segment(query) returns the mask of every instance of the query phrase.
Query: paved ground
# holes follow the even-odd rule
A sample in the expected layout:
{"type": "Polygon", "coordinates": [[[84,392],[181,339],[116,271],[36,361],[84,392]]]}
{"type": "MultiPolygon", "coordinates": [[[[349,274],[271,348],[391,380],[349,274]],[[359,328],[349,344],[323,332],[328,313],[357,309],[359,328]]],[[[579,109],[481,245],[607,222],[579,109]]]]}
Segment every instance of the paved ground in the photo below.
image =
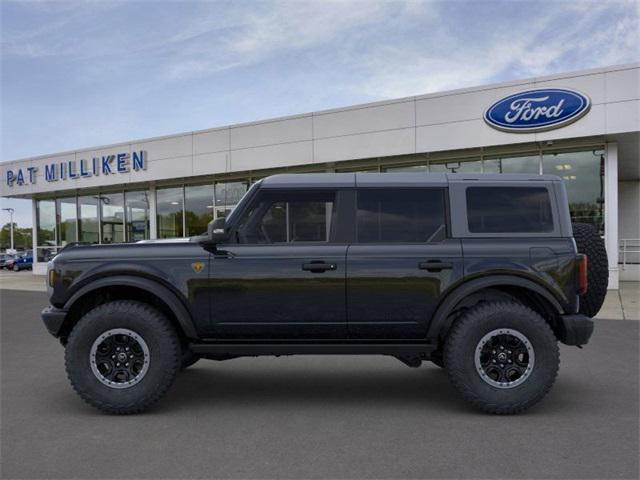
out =
{"type": "Polygon", "coordinates": [[[63,368],[63,350],[42,326],[37,314],[47,301],[43,293],[0,290],[1,312],[1,458],[2,478],[427,478],[638,478],[639,384],[639,323],[600,320],[592,343],[583,350],[562,346],[562,369],[556,385],[544,402],[524,415],[508,417],[484,415],[469,408],[449,386],[444,373],[431,365],[411,370],[390,357],[303,357],[248,359],[200,363],[181,375],[166,398],[152,411],[140,416],[118,417],[103,415],[84,404],[69,387],[63,368]]]}

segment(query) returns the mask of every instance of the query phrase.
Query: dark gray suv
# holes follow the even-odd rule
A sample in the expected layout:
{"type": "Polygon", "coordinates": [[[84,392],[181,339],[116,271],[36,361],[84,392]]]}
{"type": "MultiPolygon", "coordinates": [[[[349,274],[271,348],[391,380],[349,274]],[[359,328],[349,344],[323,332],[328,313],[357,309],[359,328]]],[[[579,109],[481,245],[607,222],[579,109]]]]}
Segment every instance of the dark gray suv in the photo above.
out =
{"type": "Polygon", "coordinates": [[[165,393],[179,371],[200,359],[225,360],[243,356],[306,354],[380,354],[392,356],[415,368],[427,359],[446,369],[454,387],[475,406],[492,413],[519,413],[539,401],[551,388],[559,367],[558,341],[571,345],[586,345],[594,328],[589,316],[600,307],[606,283],[606,255],[600,239],[590,227],[572,227],[564,184],[556,176],[433,174],[278,174],[255,183],[229,216],[210,222],[208,232],[187,242],[67,246],[48,265],[50,306],[42,315],[48,330],[66,346],[66,367],[73,387],[89,404],[111,413],[135,413],[146,409],[165,393]],[[587,271],[596,273],[596,288],[587,292],[587,271]],[[591,258],[578,250],[576,238],[591,258]]]}

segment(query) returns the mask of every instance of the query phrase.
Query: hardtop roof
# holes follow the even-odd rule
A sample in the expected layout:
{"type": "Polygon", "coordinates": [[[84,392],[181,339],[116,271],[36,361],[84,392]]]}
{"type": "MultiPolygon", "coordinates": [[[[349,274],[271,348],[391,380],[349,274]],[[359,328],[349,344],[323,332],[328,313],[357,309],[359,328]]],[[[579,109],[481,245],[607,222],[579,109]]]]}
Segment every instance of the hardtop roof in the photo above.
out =
{"type": "Polygon", "coordinates": [[[455,174],[443,173],[402,172],[400,173],[316,173],[294,174],[278,174],[264,178],[261,183],[261,188],[323,188],[330,187],[334,188],[359,187],[393,187],[440,186],[444,187],[451,183],[472,182],[476,184],[480,182],[539,182],[544,181],[551,182],[562,181],[559,177],[552,175],[514,174],[469,174],[461,173],[455,174]]]}

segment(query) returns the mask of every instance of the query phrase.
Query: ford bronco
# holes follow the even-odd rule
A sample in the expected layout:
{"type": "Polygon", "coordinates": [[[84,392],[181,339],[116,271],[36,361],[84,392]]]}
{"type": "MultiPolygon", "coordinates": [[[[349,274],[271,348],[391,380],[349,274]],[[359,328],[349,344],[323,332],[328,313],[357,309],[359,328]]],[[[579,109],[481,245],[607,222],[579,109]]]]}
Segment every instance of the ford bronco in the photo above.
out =
{"type": "Polygon", "coordinates": [[[505,414],[521,412],[541,400],[550,389],[559,370],[559,343],[580,346],[587,343],[594,329],[591,317],[601,304],[606,285],[606,252],[592,227],[572,227],[565,188],[558,176],[376,173],[279,174],[256,182],[228,216],[211,221],[207,232],[188,241],[106,245],[69,245],[47,264],[50,306],[41,313],[46,327],[65,346],[66,369],[73,388],[88,403],[104,411],[121,414],[142,412],[161,398],[180,371],[200,359],[225,360],[246,356],[308,354],[380,354],[395,357],[413,368],[428,360],[445,369],[452,384],[468,402],[487,412],[505,414]],[[591,279],[596,297],[587,295],[587,272],[599,268],[599,278],[591,279]],[[593,259],[578,250],[576,238],[586,245],[593,259]]]}

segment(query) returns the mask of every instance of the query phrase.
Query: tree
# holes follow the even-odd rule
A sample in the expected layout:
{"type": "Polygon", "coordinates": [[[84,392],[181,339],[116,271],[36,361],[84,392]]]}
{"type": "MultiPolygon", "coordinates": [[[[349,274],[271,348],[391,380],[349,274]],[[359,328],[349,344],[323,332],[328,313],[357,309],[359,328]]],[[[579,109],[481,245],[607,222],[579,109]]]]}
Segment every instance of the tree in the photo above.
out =
{"type": "MultiPolygon", "coordinates": [[[[17,250],[32,250],[32,232],[31,228],[20,228],[14,221],[14,248],[17,250]]],[[[4,250],[10,248],[10,224],[8,221],[0,230],[0,249],[4,250]]]]}

